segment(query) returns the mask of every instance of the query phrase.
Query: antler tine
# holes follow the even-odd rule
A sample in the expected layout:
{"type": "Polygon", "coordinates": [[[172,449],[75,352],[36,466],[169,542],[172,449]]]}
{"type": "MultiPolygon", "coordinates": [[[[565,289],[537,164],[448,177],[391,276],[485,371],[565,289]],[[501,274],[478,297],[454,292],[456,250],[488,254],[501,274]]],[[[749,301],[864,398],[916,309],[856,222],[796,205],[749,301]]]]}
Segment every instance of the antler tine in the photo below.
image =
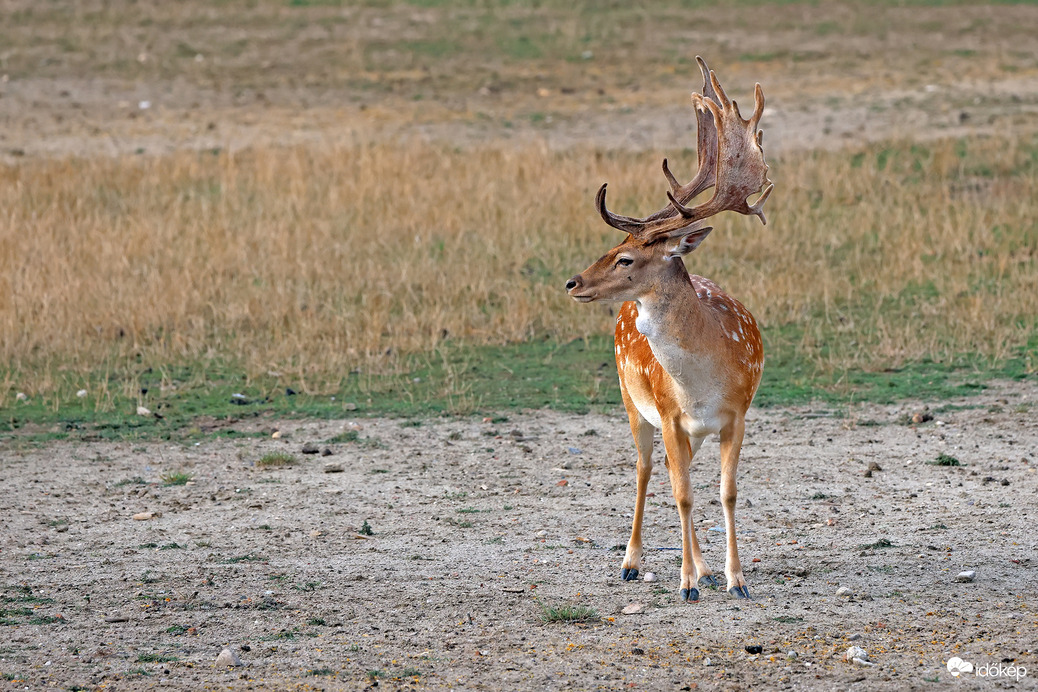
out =
{"type": "Polygon", "coordinates": [[[614,214],[607,209],[606,204],[606,194],[607,184],[603,184],[596,195],[596,207],[604,221],[610,226],[617,229],[633,235],[638,235],[645,230],[646,225],[645,220],[614,214]]]}
{"type": "Polygon", "coordinates": [[[668,159],[664,157],[662,165],[663,172],[669,183],[673,192],[676,193],[681,189],[681,186],[668,168],[668,159]]]}
{"type": "MultiPolygon", "coordinates": [[[[749,121],[749,127],[751,131],[757,131],[757,127],[763,114],[765,100],[762,88],[760,84],[756,82],[754,95],[755,103],[754,111],[749,121]]],[[[763,134],[758,131],[758,135],[763,134]]]]}

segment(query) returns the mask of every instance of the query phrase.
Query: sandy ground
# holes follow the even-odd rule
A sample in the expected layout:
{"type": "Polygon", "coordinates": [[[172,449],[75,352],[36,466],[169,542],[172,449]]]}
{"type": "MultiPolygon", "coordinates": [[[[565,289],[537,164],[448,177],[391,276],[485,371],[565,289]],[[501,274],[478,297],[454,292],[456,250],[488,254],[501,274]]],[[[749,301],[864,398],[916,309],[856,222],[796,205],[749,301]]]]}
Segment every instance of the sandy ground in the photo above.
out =
{"type": "MultiPolygon", "coordinates": [[[[945,664],[951,657],[1028,674],[994,679],[967,673],[954,684],[969,689],[1038,688],[1038,540],[1033,528],[1038,509],[1038,383],[996,385],[971,400],[856,407],[843,411],[809,408],[753,410],[739,475],[739,543],[753,602],[708,589],[696,605],[678,601],[680,534],[659,447],[647,511],[645,571],[659,581],[622,583],[618,576],[633,505],[634,452],[624,418],[617,414],[575,415],[536,410],[498,419],[301,421],[247,420],[229,426],[245,436],[186,443],[60,442],[36,446],[9,439],[0,448],[0,503],[6,510],[0,545],[5,637],[0,653],[2,689],[359,689],[376,685],[381,689],[935,689],[954,681],[945,664]],[[585,605],[597,613],[585,623],[544,622],[545,609],[585,605]],[[282,469],[256,466],[271,451],[290,452],[298,462],[282,469]],[[865,649],[873,667],[840,660],[850,645],[865,649]],[[241,655],[242,668],[215,666],[224,646],[241,655]],[[192,474],[188,485],[165,486],[161,478],[177,471],[192,474]],[[942,453],[960,460],[960,467],[930,464],[942,453]],[[935,420],[905,425],[928,405],[935,420]],[[308,442],[330,450],[329,456],[300,453],[308,442]],[[955,581],[964,569],[977,573],[970,584],[955,581]],[[625,616],[623,608],[638,603],[644,612],[625,616]],[[354,430],[356,441],[327,442],[354,430]],[[133,518],[141,512],[162,513],[146,521],[133,518]]],[[[694,463],[695,525],[712,569],[723,571],[718,448],[708,441],[694,463]]]]}

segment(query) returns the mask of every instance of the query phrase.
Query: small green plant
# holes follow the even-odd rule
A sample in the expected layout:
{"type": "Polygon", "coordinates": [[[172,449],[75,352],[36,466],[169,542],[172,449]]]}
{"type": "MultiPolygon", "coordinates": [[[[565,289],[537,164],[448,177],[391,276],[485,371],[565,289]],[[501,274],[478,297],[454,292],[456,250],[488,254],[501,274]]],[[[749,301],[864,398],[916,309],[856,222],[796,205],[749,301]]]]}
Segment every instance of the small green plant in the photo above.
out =
{"type": "Polygon", "coordinates": [[[159,546],[159,550],[185,549],[187,546],[180,545],[175,542],[170,543],[159,546]]]}
{"type": "Polygon", "coordinates": [[[309,671],[308,675],[316,677],[323,676],[334,676],[337,674],[329,668],[325,667],[325,668],[314,669],[309,671]]]}
{"type": "Polygon", "coordinates": [[[859,549],[863,550],[874,549],[872,550],[898,547],[886,538],[882,538],[874,543],[868,544],[863,544],[859,546],[859,549]]]}
{"type": "Polygon", "coordinates": [[[358,531],[359,535],[371,536],[375,534],[372,528],[366,519],[362,522],[362,525],[358,531]]]}
{"type": "Polygon", "coordinates": [[[252,553],[243,555],[227,558],[221,561],[221,564],[234,564],[246,562],[252,562],[261,561],[265,559],[252,553]]]}
{"type": "Polygon", "coordinates": [[[556,606],[549,606],[541,604],[541,620],[546,623],[563,622],[569,623],[584,622],[590,622],[599,620],[600,616],[594,608],[588,606],[580,605],[567,604],[556,606]]]}
{"type": "Polygon", "coordinates": [[[280,467],[289,466],[295,464],[296,460],[294,456],[286,452],[280,451],[270,452],[265,454],[257,460],[256,465],[263,468],[280,467]]]}
{"type": "Polygon", "coordinates": [[[420,677],[422,674],[420,670],[416,668],[412,667],[405,667],[397,672],[394,677],[405,678],[409,678],[420,677]]]}
{"type": "Polygon", "coordinates": [[[150,653],[146,653],[144,654],[139,654],[137,658],[137,662],[144,663],[161,663],[176,662],[180,660],[177,656],[173,655],[150,653]]]}
{"type": "Polygon", "coordinates": [[[189,629],[189,627],[183,625],[175,624],[165,630],[166,633],[178,636],[187,633],[189,629]]]}
{"type": "Polygon", "coordinates": [[[322,582],[318,581],[309,581],[304,583],[298,583],[292,586],[292,589],[303,592],[313,592],[321,588],[322,582]]]}
{"type": "Polygon", "coordinates": [[[134,676],[150,677],[151,674],[152,673],[145,668],[142,667],[140,668],[131,669],[127,671],[127,675],[134,676]]]}
{"type": "Polygon", "coordinates": [[[818,500],[827,499],[828,496],[824,493],[820,492],[815,492],[811,497],[812,500],[818,500]]]}
{"type": "Polygon", "coordinates": [[[785,624],[791,624],[793,623],[802,622],[803,618],[799,617],[782,615],[784,616],[780,616],[772,618],[774,621],[785,624]]]}
{"type": "Polygon", "coordinates": [[[145,485],[146,481],[139,476],[135,476],[130,479],[123,479],[115,483],[113,487],[121,487],[132,484],[139,485],[145,485]]]}
{"type": "Polygon", "coordinates": [[[949,528],[942,522],[938,522],[940,523],[935,524],[930,527],[928,527],[932,530],[946,530],[949,528]]]}
{"type": "Polygon", "coordinates": [[[374,670],[368,670],[366,675],[369,680],[374,681],[379,678],[384,676],[384,671],[376,669],[374,670]]]}
{"type": "Polygon", "coordinates": [[[307,620],[307,624],[313,626],[327,626],[326,619],[319,617],[312,617],[307,620]]]}
{"type": "Polygon", "coordinates": [[[928,462],[930,465],[941,466],[962,466],[961,462],[955,457],[941,452],[934,461],[928,462]]]}
{"type": "Polygon", "coordinates": [[[159,476],[164,486],[183,486],[193,480],[193,475],[183,471],[173,471],[159,476]]]}
{"type": "Polygon", "coordinates": [[[357,442],[359,439],[359,433],[355,430],[349,430],[338,434],[325,441],[331,444],[357,442]]]}

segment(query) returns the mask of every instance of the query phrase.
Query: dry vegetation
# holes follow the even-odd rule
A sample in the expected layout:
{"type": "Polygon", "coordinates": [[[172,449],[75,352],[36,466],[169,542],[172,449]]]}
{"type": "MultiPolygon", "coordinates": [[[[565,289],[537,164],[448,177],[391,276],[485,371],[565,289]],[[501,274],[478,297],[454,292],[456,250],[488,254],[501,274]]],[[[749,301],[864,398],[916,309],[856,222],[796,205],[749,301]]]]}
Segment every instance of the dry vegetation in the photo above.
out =
{"type": "Polygon", "coordinates": [[[1038,148],[1026,114],[1036,95],[1008,93],[1036,70],[1027,23],[1035,7],[927,8],[831,3],[770,7],[766,27],[744,9],[596,7],[382,4],[259,3],[203,7],[182,3],[15,6],[4,28],[0,114],[7,127],[0,178],[0,377],[0,406],[9,405],[16,391],[67,398],[82,385],[134,367],[231,361],[253,374],[281,371],[311,391],[333,391],[349,371],[391,372],[441,345],[513,342],[545,335],[566,339],[610,331],[610,307],[580,308],[567,302],[561,284],[618,239],[591,211],[593,190],[609,180],[616,210],[637,214],[659,207],[664,186],[657,164],[663,155],[690,176],[690,116],[676,99],[687,86],[694,52],[709,55],[737,97],[763,81],[782,146],[769,157],[776,186],[767,228],[730,218],[689,262],[691,270],[713,277],[745,301],[769,330],[769,347],[826,370],[887,368],[918,359],[999,358],[1034,350],[1038,237],[1033,210],[1038,148]],[[643,141],[629,134],[660,113],[677,115],[679,134],[643,141]],[[903,112],[926,113],[927,122],[907,138],[870,143],[878,121],[903,134],[903,112]],[[980,88],[989,97],[967,128],[960,111],[980,88]],[[841,128],[864,103],[867,111],[855,134],[841,128]],[[136,97],[160,94],[150,110],[136,108],[136,97]],[[966,77],[975,90],[945,88],[966,77]],[[814,141],[824,152],[792,145],[814,141]]]}

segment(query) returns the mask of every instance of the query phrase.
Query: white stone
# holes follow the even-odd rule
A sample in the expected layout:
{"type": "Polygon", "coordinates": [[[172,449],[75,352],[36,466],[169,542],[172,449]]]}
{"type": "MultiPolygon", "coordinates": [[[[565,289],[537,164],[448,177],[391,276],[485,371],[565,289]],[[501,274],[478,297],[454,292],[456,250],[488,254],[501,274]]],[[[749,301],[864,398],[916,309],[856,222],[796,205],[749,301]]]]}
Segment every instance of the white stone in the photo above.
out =
{"type": "Polygon", "coordinates": [[[646,572],[643,578],[644,582],[648,582],[649,583],[657,581],[657,576],[651,572],[646,572]]]}
{"type": "Polygon", "coordinates": [[[242,666],[243,664],[237,653],[230,648],[226,648],[221,651],[216,660],[216,665],[219,667],[235,667],[242,666]]]}
{"type": "Polygon", "coordinates": [[[645,612],[645,604],[636,602],[630,604],[622,609],[622,613],[626,615],[639,614],[645,612]]]}
{"type": "Polygon", "coordinates": [[[967,570],[959,573],[956,577],[955,581],[958,582],[968,583],[974,581],[976,576],[976,572],[972,570],[967,570]]]}
{"type": "Polygon", "coordinates": [[[839,597],[849,597],[853,596],[853,591],[848,587],[844,586],[839,588],[835,594],[839,597]]]}

